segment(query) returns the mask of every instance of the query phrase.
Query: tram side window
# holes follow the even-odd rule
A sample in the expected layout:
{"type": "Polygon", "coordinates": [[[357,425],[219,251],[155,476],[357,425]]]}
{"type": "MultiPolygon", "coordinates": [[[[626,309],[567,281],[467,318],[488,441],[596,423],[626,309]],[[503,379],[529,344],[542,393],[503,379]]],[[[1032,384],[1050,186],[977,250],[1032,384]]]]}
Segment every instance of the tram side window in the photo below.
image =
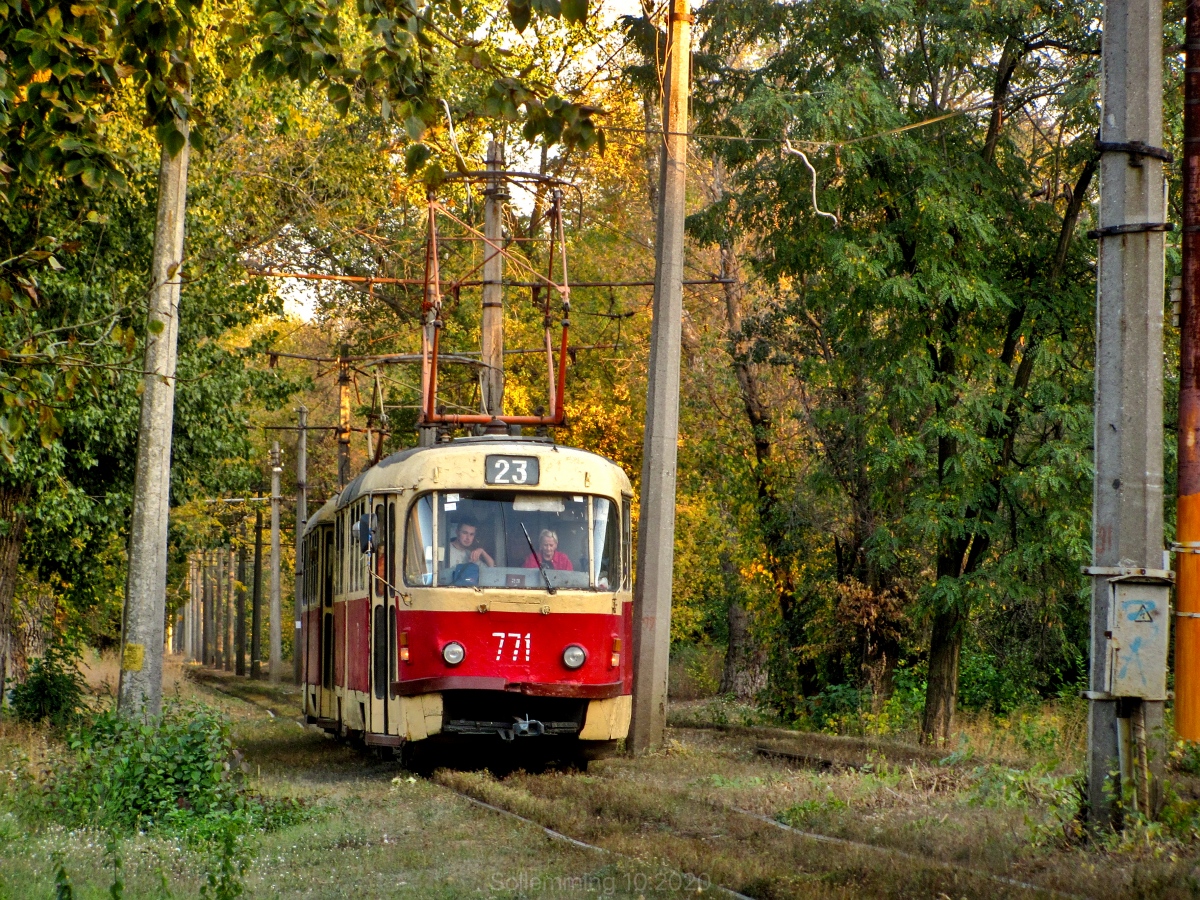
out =
{"type": "Polygon", "coordinates": [[[434,495],[428,493],[420,498],[411,506],[405,538],[405,582],[410,585],[432,585],[434,568],[433,523],[433,511],[434,495]]]}
{"type": "Polygon", "coordinates": [[[323,605],[330,608],[333,602],[334,564],[334,537],[331,530],[326,532],[325,545],[324,565],[322,571],[324,577],[323,598],[323,605]]]}
{"type": "Polygon", "coordinates": [[[340,514],[336,520],[336,559],[331,559],[327,561],[327,565],[336,573],[335,578],[335,593],[341,593],[342,578],[341,567],[341,561],[344,556],[343,548],[344,544],[343,525],[345,520],[340,514]]]}
{"type": "Polygon", "coordinates": [[[386,535],[387,577],[388,585],[392,586],[391,591],[394,595],[397,582],[396,576],[397,572],[396,559],[397,541],[396,539],[398,505],[394,499],[388,502],[387,506],[388,510],[387,525],[384,530],[386,535]]]}
{"type": "Polygon", "coordinates": [[[377,523],[375,542],[375,567],[373,592],[374,596],[385,596],[385,584],[387,577],[387,545],[385,536],[387,532],[387,507],[385,503],[375,504],[375,519],[377,523]]]}
{"type": "Polygon", "coordinates": [[[593,521],[594,583],[598,590],[616,590],[621,584],[621,574],[619,569],[617,516],[615,505],[609,499],[596,497],[593,501],[593,521]]]}
{"type": "Polygon", "coordinates": [[[622,549],[623,563],[623,587],[627,590],[631,588],[632,582],[632,495],[622,495],[623,519],[622,549]]]}

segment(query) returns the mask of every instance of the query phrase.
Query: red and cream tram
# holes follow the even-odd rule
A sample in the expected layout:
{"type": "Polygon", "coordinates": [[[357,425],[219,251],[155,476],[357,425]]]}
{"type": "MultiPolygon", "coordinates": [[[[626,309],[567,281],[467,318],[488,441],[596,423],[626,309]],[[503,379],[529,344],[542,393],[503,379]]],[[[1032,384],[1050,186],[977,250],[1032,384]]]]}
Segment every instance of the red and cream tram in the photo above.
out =
{"type": "Polygon", "coordinates": [[[341,735],[359,735],[368,746],[399,747],[441,736],[457,736],[555,745],[585,759],[626,736],[630,719],[632,682],[631,483],[620,467],[596,454],[554,444],[549,438],[483,435],[398,452],[365,471],[309,520],[304,537],[305,567],[299,598],[304,679],[304,711],[309,721],[341,735]]]}

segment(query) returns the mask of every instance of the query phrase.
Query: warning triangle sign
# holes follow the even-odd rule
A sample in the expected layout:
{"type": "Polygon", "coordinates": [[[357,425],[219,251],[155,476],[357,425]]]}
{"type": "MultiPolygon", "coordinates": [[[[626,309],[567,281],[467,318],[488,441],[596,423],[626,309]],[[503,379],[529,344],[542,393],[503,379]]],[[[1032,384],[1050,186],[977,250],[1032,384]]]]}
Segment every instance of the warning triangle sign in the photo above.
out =
{"type": "Polygon", "coordinates": [[[1152,617],[1150,612],[1146,605],[1142,604],[1140,608],[1133,618],[1133,621],[1137,622],[1146,623],[1152,622],[1152,617]]]}

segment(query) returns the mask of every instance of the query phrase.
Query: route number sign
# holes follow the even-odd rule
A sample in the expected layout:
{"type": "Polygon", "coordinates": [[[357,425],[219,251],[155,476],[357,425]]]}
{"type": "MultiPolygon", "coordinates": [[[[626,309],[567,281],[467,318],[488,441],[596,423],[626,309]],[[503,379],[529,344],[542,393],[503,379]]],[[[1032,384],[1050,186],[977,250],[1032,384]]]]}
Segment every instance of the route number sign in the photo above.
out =
{"type": "Polygon", "coordinates": [[[538,485],[540,475],[538,457],[487,455],[485,463],[485,483],[491,485],[538,485]]]}

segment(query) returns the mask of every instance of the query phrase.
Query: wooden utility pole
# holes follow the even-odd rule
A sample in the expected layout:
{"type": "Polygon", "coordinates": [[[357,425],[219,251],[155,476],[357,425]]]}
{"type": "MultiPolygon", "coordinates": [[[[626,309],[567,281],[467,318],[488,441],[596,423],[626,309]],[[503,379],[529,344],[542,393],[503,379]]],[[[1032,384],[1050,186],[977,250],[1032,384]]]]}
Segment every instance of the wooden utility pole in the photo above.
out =
{"type": "Polygon", "coordinates": [[[337,456],[339,489],[344,488],[350,479],[350,449],[351,427],[350,380],[349,345],[343,344],[339,347],[338,366],[339,414],[337,437],[338,441],[337,456]]]}
{"type": "Polygon", "coordinates": [[[1178,737],[1188,741],[1200,741],[1200,0],[1186,0],[1185,87],[1182,199],[1183,220],[1180,326],[1180,359],[1178,435],[1177,577],[1175,632],[1175,727],[1178,737]]]}
{"type": "Polygon", "coordinates": [[[250,678],[261,679],[261,608],[262,584],[263,516],[260,508],[256,510],[254,564],[254,579],[252,593],[251,632],[251,661],[250,678]]]}
{"type": "Polygon", "coordinates": [[[485,237],[482,277],[482,318],[481,322],[482,362],[485,367],[482,383],[484,410],[494,416],[503,415],[504,370],[503,365],[504,334],[503,329],[503,257],[501,250],[503,243],[502,207],[508,198],[503,174],[505,165],[503,144],[497,141],[490,141],[487,152],[487,170],[495,175],[489,177],[485,191],[484,233],[485,237]]]}
{"type": "Polygon", "coordinates": [[[246,550],[243,539],[244,529],[239,525],[239,543],[237,553],[237,587],[235,633],[236,675],[241,676],[247,675],[246,660],[246,550]]]}
{"type": "MultiPolygon", "coordinates": [[[[156,716],[161,712],[163,636],[165,609],[171,453],[178,328],[178,313],[182,270],[189,147],[186,139],[183,148],[173,158],[164,146],[160,162],[157,213],[146,326],[140,419],[128,551],[128,571],[122,623],[122,649],[117,704],[120,713],[128,717],[156,716]]],[[[176,125],[187,136],[188,122],[177,120],[176,125]]]]}
{"type": "Polygon", "coordinates": [[[634,675],[633,712],[629,737],[630,752],[641,754],[662,744],[666,719],[667,672],[669,652],[675,510],[684,243],[691,17],[688,0],[672,0],[664,70],[664,136],[660,153],[659,206],[656,233],[656,264],[642,472],[637,574],[635,586],[633,642],[634,675]]]}
{"type": "Polygon", "coordinates": [[[295,552],[294,625],[293,654],[294,683],[298,684],[302,683],[302,655],[300,643],[302,621],[301,620],[305,564],[303,550],[303,537],[305,525],[307,521],[307,490],[306,477],[307,455],[307,409],[302,405],[298,408],[297,477],[297,486],[295,552]]]}
{"type": "Polygon", "coordinates": [[[282,678],[281,615],[281,599],[280,582],[281,566],[280,517],[281,495],[280,491],[281,461],[279,444],[275,441],[271,453],[271,560],[271,588],[269,618],[269,680],[277,684],[282,678]]]}
{"type": "Polygon", "coordinates": [[[1165,209],[1162,138],[1162,0],[1105,0],[1104,9],[1101,85],[1099,228],[1091,235],[1099,239],[1094,438],[1093,565],[1086,570],[1093,576],[1089,686],[1087,797],[1092,827],[1119,825],[1122,806],[1114,802],[1125,794],[1143,813],[1154,810],[1151,766],[1162,767],[1162,747],[1146,746],[1161,739],[1169,610],[1169,575],[1163,564],[1163,353],[1165,209]]]}

